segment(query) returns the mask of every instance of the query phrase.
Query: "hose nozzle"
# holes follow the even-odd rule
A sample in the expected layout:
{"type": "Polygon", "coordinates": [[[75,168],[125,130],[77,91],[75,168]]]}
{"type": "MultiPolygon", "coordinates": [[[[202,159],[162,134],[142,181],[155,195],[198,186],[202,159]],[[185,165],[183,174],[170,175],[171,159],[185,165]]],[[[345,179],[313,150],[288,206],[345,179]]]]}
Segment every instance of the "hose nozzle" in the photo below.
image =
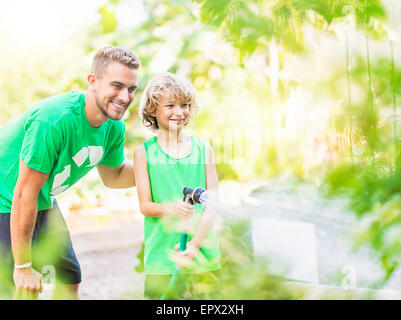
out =
{"type": "Polygon", "coordinates": [[[197,203],[205,206],[207,202],[208,196],[208,195],[205,189],[198,187],[194,189],[186,187],[183,190],[184,197],[184,201],[193,204],[197,203]]]}

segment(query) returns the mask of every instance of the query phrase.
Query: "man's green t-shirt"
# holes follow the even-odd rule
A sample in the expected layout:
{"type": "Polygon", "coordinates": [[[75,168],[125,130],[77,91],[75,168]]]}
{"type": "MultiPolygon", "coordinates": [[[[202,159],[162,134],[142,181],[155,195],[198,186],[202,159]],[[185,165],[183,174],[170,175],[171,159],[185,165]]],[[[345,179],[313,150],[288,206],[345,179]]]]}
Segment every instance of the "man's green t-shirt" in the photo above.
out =
{"type": "Polygon", "coordinates": [[[49,174],[48,180],[41,190],[38,199],[38,210],[44,210],[52,207],[53,197],[67,189],[84,176],[99,163],[110,167],[119,166],[124,161],[124,140],[125,126],[123,121],[116,121],[109,119],[97,128],[92,127],[85,116],[85,92],[70,91],[66,93],[45,99],[35,104],[20,116],[0,127],[0,213],[11,212],[13,193],[18,177],[20,159],[32,169],[49,174]]]}

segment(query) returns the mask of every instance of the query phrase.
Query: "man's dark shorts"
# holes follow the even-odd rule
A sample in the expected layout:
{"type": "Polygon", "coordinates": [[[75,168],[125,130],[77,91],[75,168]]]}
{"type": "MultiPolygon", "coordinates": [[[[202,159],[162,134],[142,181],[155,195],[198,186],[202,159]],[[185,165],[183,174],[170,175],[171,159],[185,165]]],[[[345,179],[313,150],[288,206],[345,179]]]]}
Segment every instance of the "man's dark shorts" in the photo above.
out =
{"type": "MultiPolygon", "coordinates": [[[[32,239],[32,263],[35,270],[44,274],[45,280],[48,272],[55,272],[56,282],[64,284],[77,284],[81,282],[81,273],[80,266],[74,251],[67,225],[55,200],[52,209],[40,211],[38,213],[32,239]]],[[[0,287],[6,290],[12,288],[14,264],[12,256],[10,230],[10,213],[0,213],[0,287]]]]}

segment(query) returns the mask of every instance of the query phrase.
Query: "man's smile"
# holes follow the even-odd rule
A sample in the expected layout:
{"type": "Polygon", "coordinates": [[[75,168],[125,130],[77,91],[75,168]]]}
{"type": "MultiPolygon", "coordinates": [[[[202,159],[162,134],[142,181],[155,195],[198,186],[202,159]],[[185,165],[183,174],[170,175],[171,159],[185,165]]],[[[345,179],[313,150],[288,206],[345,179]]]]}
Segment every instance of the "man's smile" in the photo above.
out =
{"type": "Polygon", "coordinates": [[[124,110],[128,108],[128,105],[126,104],[121,104],[111,101],[111,103],[116,109],[120,110],[124,110]]]}

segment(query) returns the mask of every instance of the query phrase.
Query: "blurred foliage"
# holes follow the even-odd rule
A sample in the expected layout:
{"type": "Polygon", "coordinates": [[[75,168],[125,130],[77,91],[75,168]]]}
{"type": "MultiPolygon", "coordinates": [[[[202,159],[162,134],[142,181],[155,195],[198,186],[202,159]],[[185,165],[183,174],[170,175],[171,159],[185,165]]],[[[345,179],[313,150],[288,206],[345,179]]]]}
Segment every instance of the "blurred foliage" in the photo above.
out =
{"type": "Polygon", "coordinates": [[[282,0],[277,1],[259,0],[194,0],[201,5],[200,18],[203,23],[217,28],[232,45],[239,50],[241,59],[257,50],[266,49],[273,37],[287,50],[294,53],[299,53],[306,50],[304,40],[302,26],[309,24],[320,29],[325,29],[337,19],[343,18],[350,13],[355,14],[356,26],[375,38],[381,38],[385,34],[383,27],[375,22],[386,18],[385,10],[379,0],[370,1],[360,0],[298,0],[294,1],[282,0]]]}
{"type": "Polygon", "coordinates": [[[0,77],[0,98],[2,102],[0,117],[0,125],[20,114],[34,103],[50,96],[58,94],[67,90],[80,89],[86,87],[81,75],[78,79],[77,73],[85,72],[88,68],[82,58],[83,50],[75,47],[70,50],[61,52],[56,49],[46,52],[42,52],[34,50],[23,54],[14,54],[2,51],[0,57],[2,61],[0,77]]]}
{"type": "MultiPolygon", "coordinates": [[[[273,276],[268,274],[268,269],[255,265],[253,259],[253,252],[250,225],[250,221],[246,219],[229,218],[224,224],[220,239],[221,259],[222,268],[220,270],[207,273],[195,274],[180,274],[173,286],[169,291],[167,298],[168,300],[177,299],[203,299],[210,300],[214,299],[221,300],[248,300],[252,299],[261,300],[301,299],[305,293],[304,290],[295,290],[287,286],[284,282],[284,278],[273,276]]],[[[153,288],[161,296],[164,292],[166,284],[160,282],[160,288],[153,288]]],[[[143,262],[142,260],[139,265],[135,268],[138,272],[143,272],[142,268],[143,262]]],[[[143,259],[143,254],[141,253],[137,256],[143,259]]]]}
{"type": "Polygon", "coordinates": [[[389,171],[387,166],[381,167],[356,163],[350,163],[330,169],[327,173],[323,187],[323,189],[328,196],[337,196],[342,195],[348,197],[350,207],[364,222],[356,234],[355,243],[356,248],[367,244],[377,251],[386,274],[384,281],[390,278],[390,277],[400,264],[401,244],[400,240],[401,216],[401,187],[400,183],[401,175],[401,169],[399,159],[395,171],[389,171]]]}
{"type": "Polygon", "coordinates": [[[226,217],[220,237],[221,255],[221,260],[222,268],[219,274],[219,291],[214,293],[214,298],[219,300],[230,299],[238,300],[259,299],[265,300],[298,299],[302,299],[303,293],[294,291],[285,286],[284,282],[284,278],[269,275],[268,270],[268,260],[263,268],[261,264],[254,264],[252,240],[250,219],[244,218],[240,218],[226,217]]]}
{"type": "Polygon", "coordinates": [[[110,5],[114,5],[118,4],[119,1],[109,1],[111,2],[107,3],[98,9],[98,11],[101,16],[101,22],[100,22],[102,29],[102,33],[104,34],[113,32],[116,30],[118,22],[116,17],[114,13],[108,8],[110,5]]]}
{"type": "MultiPolygon", "coordinates": [[[[355,56],[348,71],[348,76],[351,81],[348,87],[350,97],[344,99],[344,95],[340,83],[346,83],[346,74],[337,70],[333,75],[324,85],[331,88],[332,96],[343,97],[342,106],[333,117],[333,130],[343,137],[341,158],[329,167],[323,180],[322,189],[327,196],[344,196],[349,199],[349,206],[361,220],[363,225],[355,237],[355,247],[367,245],[376,250],[386,275],[382,283],[377,283],[378,288],[385,283],[399,266],[400,245],[397,233],[400,229],[399,222],[400,213],[399,200],[401,194],[400,182],[400,152],[396,98],[400,93],[400,78],[401,71],[394,62],[394,58],[390,53],[393,49],[393,43],[382,43],[382,47],[388,52],[387,57],[372,58],[371,43],[367,37],[365,55],[355,56]]],[[[368,29],[367,35],[374,38],[368,29]]]]}
{"type": "Polygon", "coordinates": [[[0,265],[0,284],[1,282],[0,291],[0,300],[4,300],[12,298],[14,286],[11,272],[9,267],[13,265],[13,261],[11,255],[9,254],[9,250],[3,250],[6,248],[3,248],[1,244],[0,246],[0,253],[2,258],[2,262],[0,265]],[[7,252],[8,254],[5,253],[7,252]]]}

